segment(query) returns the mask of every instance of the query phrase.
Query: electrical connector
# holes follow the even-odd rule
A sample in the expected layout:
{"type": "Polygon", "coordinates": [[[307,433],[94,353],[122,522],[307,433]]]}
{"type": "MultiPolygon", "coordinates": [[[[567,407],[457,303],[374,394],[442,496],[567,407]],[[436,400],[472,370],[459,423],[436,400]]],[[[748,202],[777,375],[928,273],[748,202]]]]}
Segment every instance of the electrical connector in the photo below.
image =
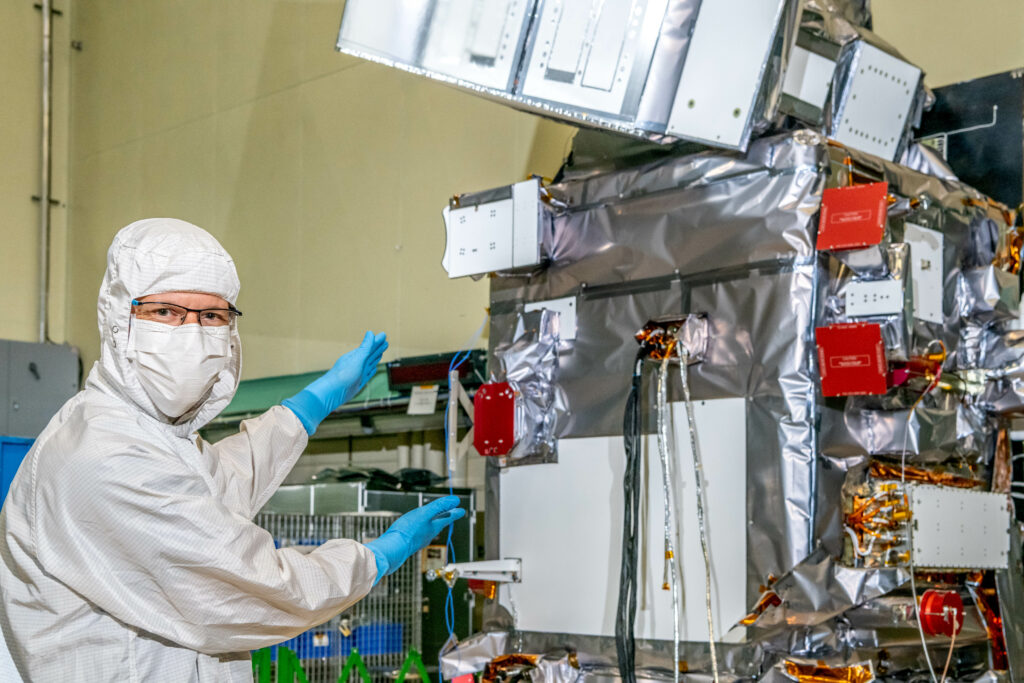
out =
{"type": "Polygon", "coordinates": [[[664,316],[650,320],[634,335],[641,347],[640,354],[646,359],[660,361],[666,358],[678,358],[676,346],[681,344],[687,352],[688,364],[694,364],[703,361],[707,350],[709,335],[708,315],[702,313],[680,316],[664,316]]]}

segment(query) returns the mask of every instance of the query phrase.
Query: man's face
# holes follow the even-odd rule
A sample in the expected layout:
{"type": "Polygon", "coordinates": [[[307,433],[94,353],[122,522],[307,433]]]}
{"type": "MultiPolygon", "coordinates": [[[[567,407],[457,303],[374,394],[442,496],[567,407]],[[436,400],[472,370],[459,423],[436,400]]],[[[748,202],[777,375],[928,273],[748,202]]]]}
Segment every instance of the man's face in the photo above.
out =
{"type": "MultiPolygon", "coordinates": [[[[229,303],[221,297],[212,294],[193,292],[166,292],[148,295],[137,299],[140,303],[157,302],[179,306],[192,310],[187,313],[184,322],[180,324],[199,324],[197,310],[222,309],[229,309],[229,303]]],[[[141,319],[145,319],[172,324],[179,324],[180,317],[170,318],[168,310],[157,307],[147,307],[143,309],[135,307],[134,312],[141,319]]]]}

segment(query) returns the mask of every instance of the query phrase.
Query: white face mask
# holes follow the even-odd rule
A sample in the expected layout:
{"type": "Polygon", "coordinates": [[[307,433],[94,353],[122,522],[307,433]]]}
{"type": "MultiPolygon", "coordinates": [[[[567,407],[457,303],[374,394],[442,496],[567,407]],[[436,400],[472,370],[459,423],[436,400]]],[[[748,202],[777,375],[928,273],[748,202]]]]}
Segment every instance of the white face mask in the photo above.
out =
{"type": "Polygon", "coordinates": [[[128,359],[134,366],[144,390],[159,410],[170,418],[175,419],[187,413],[201,401],[216,381],[219,373],[227,367],[230,358],[231,326],[203,327],[197,324],[173,326],[158,322],[133,318],[127,352],[128,359]]]}

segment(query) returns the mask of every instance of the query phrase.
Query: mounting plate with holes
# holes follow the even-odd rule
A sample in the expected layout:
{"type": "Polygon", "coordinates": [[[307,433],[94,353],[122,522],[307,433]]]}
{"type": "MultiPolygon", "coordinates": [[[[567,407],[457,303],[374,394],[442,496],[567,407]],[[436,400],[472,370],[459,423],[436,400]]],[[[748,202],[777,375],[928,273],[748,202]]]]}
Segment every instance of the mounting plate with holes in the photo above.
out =
{"type": "Polygon", "coordinates": [[[905,309],[905,293],[903,281],[894,279],[885,279],[870,281],[853,281],[846,287],[845,304],[846,317],[854,318],[881,315],[894,315],[899,314],[905,309]]]}
{"type": "Polygon", "coordinates": [[[667,124],[667,133],[687,139],[727,148],[745,149],[762,79],[787,3],[779,0],[762,0],[758,2],[743,0],[722,0],[702,4],[693,27],[690,42],[667,124]]]}
{"type": "Polygon", "coordinates": [[[839,106],[830,136],[841,144],[893,161],[901,150],[901,143],[922,74],[917,67],[860,40],[858,47],[858,54],[851,67],[850,85],[846,89],[845,98],[839,106]]]}
{"type": "Polygon", "coordinates": [[[481,275],[492,272],[536,267],[542,260],[540,183],[538,179],[533,179],[487,192],[487,201],[465,205],[455,200],[443,210],[447,238],[442,263],[450,278],[481,275]]]}
{"type": "Polygon", "coordinates": [[[1010,516],[1009,500],[1006,494],[924,485],[909,486],[913,525],[912,548],[914,565],[918,568],[963,569],[1006,569],[1008,564],[1010,536],[1009,532],[1010,516]]]}

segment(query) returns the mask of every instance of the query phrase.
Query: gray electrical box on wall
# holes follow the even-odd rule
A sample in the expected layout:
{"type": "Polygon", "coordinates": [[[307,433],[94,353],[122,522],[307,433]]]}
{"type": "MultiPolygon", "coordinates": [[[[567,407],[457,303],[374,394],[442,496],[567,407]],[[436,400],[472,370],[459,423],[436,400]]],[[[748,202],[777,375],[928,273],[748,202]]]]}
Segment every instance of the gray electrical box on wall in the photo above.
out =
{"type": "Polygon", "coordinates": [[[0,340],[0,397],[3,401],[0,411],[0,435],[30,438],[35,438],[64,403],[79,390],[80,364],[77,349],[68,345],[45,344],[0,340]]]}

